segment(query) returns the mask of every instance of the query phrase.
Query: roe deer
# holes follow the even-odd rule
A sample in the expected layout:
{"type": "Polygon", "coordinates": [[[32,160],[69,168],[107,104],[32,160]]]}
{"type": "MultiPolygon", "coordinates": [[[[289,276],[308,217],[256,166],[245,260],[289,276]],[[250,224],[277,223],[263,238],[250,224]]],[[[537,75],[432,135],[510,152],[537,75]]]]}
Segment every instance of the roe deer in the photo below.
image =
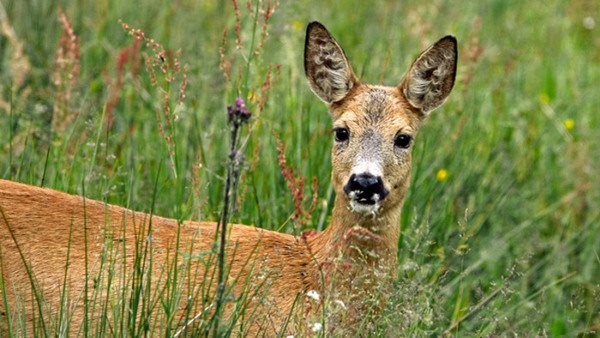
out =
{"type": "MultiPolygon", "coordinates": [[[[400,211],[410,182],[411,150],[417,130],[431,111],[443,103],[453,87],[456,72],[457,42],[451,35],[442,38],[418,56],[398,86],[388,87],[364,84],[359,81],[342,49],[322,24],[313,21],[307,27],[304,57],[305,72],[312,91],[326,103],[333,120],[332,180],[336,196],[331,223],[324,231],[297,237],[244,225],[231,225],[229,235],[228,266],[230,279],[243,280],[231,290],[235,296],[261,288],[261,297],[246,297],[244,303],[254,319],[237,328],[241,333],[302,334],[310,318],[318,322],[324,305],[328,303],[327,330],[356,330],[367,314],[376,313],[395,270],[399,236],[400,211]],[[288,319],[294,308],[302,308],[301,314],[288,319]]],[[[64,323],[56,317],[59,308],[68,308],[70,317],[70,330],[80,332],[83,319],[99,321],[102,307],[84,310],[93,288],[100,288],[112,275],[102,272],[102,255],[108,250],[118,257],[113,262],[114,275],[132,283],[142,242],[152,256],[152,263],[146,265],[148,275],[163,277],[152,281],[144,295],[156,297],[153,310],[179,327],[189,324],[189,318],[208,310],[194,304],[197,297],[212,297],[204,293],[203,275],[213,270],[211,264],[203,265],[193,256],[214,246],[216,223],[187,221],[183,223],[47,189],[0,180],[0,253],[3,283],[7,296],[8,310],[1,301],[2,312],[25,312],[27,323],[23,328],[41,324],[51,331],[64,330],[64,323]],[[179,283],[179,301],[171,313],[160,301],[170,287],[169,283],[179,283]],[[176,269],[187,276],[176,282],[164,277],[176,269]],[[41,316],[52,319],[41,323],[41,316]]],[[[113,288],[100,291],[98,297],[107,297],[109,307],[125,300],[118,298],[128,294],[115,289],[130,287],[113,282],[113,288]]],[[[227,313],[232,313],[233,304],[229,303],[227,313]]]]}

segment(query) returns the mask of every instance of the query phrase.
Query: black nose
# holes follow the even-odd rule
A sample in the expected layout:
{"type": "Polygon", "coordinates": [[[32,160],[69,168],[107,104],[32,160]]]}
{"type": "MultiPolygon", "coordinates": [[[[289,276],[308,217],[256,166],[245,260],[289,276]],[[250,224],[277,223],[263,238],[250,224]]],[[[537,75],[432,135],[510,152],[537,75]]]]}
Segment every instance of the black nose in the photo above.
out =
{"type": "Polygon", "coordinates": [[[352,174],[348,182],[344,188],[344,192],[352,199],[364,204],[373,204],[384,199],[388,193],[385,188],[381,177],[365,173],[357,175],[352,174]]]}

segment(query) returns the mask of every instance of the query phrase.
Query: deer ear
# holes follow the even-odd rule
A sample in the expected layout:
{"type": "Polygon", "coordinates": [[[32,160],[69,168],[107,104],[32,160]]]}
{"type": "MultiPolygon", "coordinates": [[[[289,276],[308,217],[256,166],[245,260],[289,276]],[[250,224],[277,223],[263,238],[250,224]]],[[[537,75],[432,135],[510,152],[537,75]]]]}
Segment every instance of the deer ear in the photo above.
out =
{"type": "Polygon", "coordinates": [[[413,63],[400,85],[401,91],[412,106],[418,109],[425,115],[442,104],[448,96],[452,89],[455,81],[457,58],[457,42],[455,37],[451,36],[446,36],[435,43],[422,53],[413,63]]]}
{"type": "Polygon", "coordinates": [[[313,92],[326,103],[329,104],[342,100],[358,82],[347,59],[343,50],[323,25],[317,22],[311,22],[307,27],[304,56],[304,61],[305,73],[313,92]]]}

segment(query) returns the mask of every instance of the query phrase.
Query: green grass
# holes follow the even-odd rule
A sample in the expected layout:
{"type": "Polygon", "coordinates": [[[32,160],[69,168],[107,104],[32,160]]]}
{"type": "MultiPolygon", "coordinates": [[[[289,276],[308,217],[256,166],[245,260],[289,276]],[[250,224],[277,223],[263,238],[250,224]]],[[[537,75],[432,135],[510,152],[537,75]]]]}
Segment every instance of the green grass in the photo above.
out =
{"type": "MultiPolygon", "coordinates": [[[[325,107],[309,90],[302,69],[305,24],[315,19],[324,23],[343,46],[359,76],[367,83],[397,84],[419,50],[449,32],[458,38],[460,59],[456,86],[445,105],[433,113],[415,141],[412,185],[402,213],[399,275],[389,298],[393,299],[377,324],[382,332],[416,335],[448,333],[454,335],[592,335],[600,330],[600,99],[600,4],[593,1],[423,1],[347,1],[334,6],[315,1],[281,2],[270,19],[265,45],[260,47],[263,16],[247,9],[245,2],[240,2],[242,49],[236,50],[236,19],[232,4],[213,1],[81,1],[0,0],[15,37],[0,33],[0,177],[78,194],[99,200],[178,219],[219,219],[228,143],[226,108],[238,95],[248,99],[255,116],[242,138],[248,147],[233,221],[293,233],[327,224],[332,201],[330,182],[330,118],[325,107]],[[113,128],[107,129],[107,105],[112,95],[120,51],[134,43],[118,23],[118,19],[143,30],[172,51],[181,50],[180,62],[188,64],[188,89],[184,105],[175,109],[181,75],[169,87],[153,85],[141,59],[138,71],[127,63],[113,111],[113,128]],[[275,135],[279,135],[285,146],[288,163],[309,181],[317,176],[319,201],[310,221],[299,226],[288,220],[295,208],[278,164],[275,135]],[[80,49],[80,73],[72,84],[55,85],[56,57],[62,27],[57,18],[60,3],[73,24],[80,49]],[[161,89],[171,91],[170,103],[178,118],[170,124],[163,116],[161,89]],[[229,80],[220,69],[220,49],[227,26],[225,55],[232,60],[229,80]],[[264,109],[258,112],[264,81],[271,64],[271,83],[264,109]],[[159,131],[157,110],[167,131],[174,136],[170,149],[159,131]],[[589,30],[583,23],[586,17],[594,18],[596,26],[589,30]],[[448,170],[446,181],[435,178],[440,169],[448,170]],[[67,86],[73,91],[67,100],[59,101],[67,86]],[[22,45],[22,55],[14,59],[17,44],[22,45]]],[[[310,204],[311,189],[305,189],[305,205],[310,204]]]]}

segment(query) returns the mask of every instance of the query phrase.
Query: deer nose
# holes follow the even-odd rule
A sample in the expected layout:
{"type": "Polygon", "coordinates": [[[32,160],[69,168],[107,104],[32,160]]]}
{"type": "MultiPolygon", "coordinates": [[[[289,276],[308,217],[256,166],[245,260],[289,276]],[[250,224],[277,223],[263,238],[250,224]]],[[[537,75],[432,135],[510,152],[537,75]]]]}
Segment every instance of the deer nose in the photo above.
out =
{"type": "Polygon", "coordinates": [[[366,173],[357,175],[352,174],[348,182],[344,188],[344,192],[352,199],[363,204],[374,204],[384,199],[388,193],[384,186],[383,181],[380,176],[376,176],[366,173]]]}

